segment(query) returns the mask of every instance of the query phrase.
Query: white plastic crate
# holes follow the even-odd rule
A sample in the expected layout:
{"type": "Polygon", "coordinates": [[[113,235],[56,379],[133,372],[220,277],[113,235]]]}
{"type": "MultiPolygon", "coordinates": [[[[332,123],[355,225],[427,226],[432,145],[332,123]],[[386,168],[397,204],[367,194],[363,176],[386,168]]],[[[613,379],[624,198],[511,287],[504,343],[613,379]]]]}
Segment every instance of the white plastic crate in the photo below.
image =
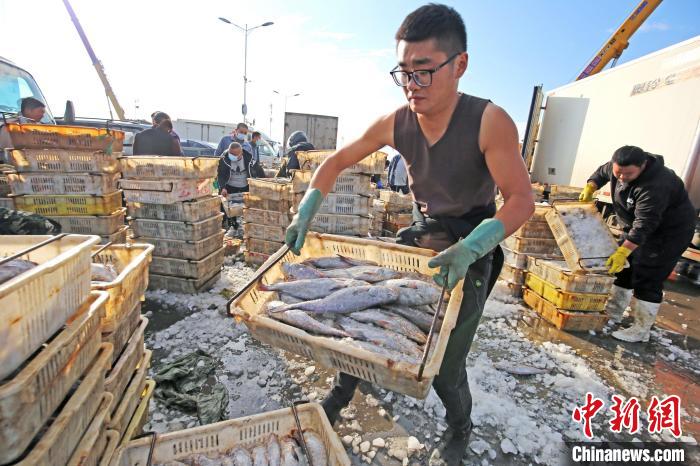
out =
{"type": "Polygon", "coordinates": [[[141,180],[123,179],[119,181],[120,186],[124,191],[124,197],[127,202],[134,202],[158,204],[173,204],[178,202],[194,200],[213,195],[213,181],[209,178],[203,178],[201,179],[174,179],[152,180],[141,180]]]}
{"type": "Polygon", "coordinates": [[[57,195],[83,194],[96,195],[103,195],[110,194],[118,190],[117,182],[120,177],[120,173],[106,174],[72,173],[52,173],[25,173],[9,174],[8,178],[13,194],[20,195],[50,194],[57,195]]]}
{"type": "Polygon", "coordinates": [[[140,395],[143,391],[146,382],[146,378],[152,357],[152,352],[146,349],[130,381],[119,402],[114,403],[112,409],[111,417],[108,424],[108,428],[113,429],[118,432],[120,438],[124,433],[140,401],[140,395]]]}
{"type": "Polygon", "coordinates": [[[124,225],[115,232],[111,234],[107,235],[100,235],[100,244],[102,245],[110,243],[113,244],[126,244],[128,240],[128,225],[124,225]]]}
{"type": "Polygon", "coordinates": [[[247,238],[255,238],[275,242],[284,242],[286,231],[285,227],[270,225],[265,225],[253,223],[246,223],[243,225],[244,237],[247,238]]]}
{"type": "MultiPolygon", "coordinates": [[[[351,194],[329,193],[324,199],[318,211],[321,214],[327,214],[358,215],[365,216],[369,215],[372,203],[372,198],[365,195],[351,194]]],[[[294,195],[295,210],[303,197],[303,193],[299,193],[294,195]]]]}
{"type": "MultiPolygon", "coordinates": [[[[384,173],[385,169],[387,154],[381,151],[377,151],[369,155],[360,161],[344,170],[344,173],[353,173],[373,175],[380,175],[384,173]]],[[[298,151],[297,154],[301,170],[306,170],[315,171],[322,162],[332,155],[336,151],[332,150],[316,150],[312,151],[298,151]]]]}
{"type": "Polygon", "coordinates": [[[134,242],[143,242],[154,245],[153,256],[183,259],[200,260],[223,246],[224,230],[220,230],[212,236],[196,241],[188,241],[169,239],[146,237],[143,236],[134,238],[134,242]]]}
{"type": "Polygon", "coordinates": [[[221,229],[223,213],[219,213],[210,218],[195,223],[178,221],[170,221],[147,219],[134,219],[131,224],[135,236],[140,236],[191,241],[197,241],[215,234],[221,229]]]}
{"type": "Polygon", "coordinates": [[[317,214],[314,218],[311,225],[310,230],[324,233],[344,235],[367,236],[372,220],[368,217],[364,217],[352,215],[317,214]]]}
{"type": "Polygon", "coordinates": [[[188,222],[197,222],[202,221],[217,215],[220,211],[221,203],[219,196],[210,196],[192,201],[179,202],[174,204],[166,204],[131,202],[127,206],[129,216],[133,218],[145,218],[157,220],[164,220],[188,222]]]}
{"type": "MultiPolygon", "coordinates": [[[[40,265],[0,285],[0,322],[6,323],[3,330],[3,343],[0,347],[0,381],[10,374],[66,322],[67,318],[77,310],[87,299],[90,289],[90,261],[91,247],[99,241],[98,236],[68,235],[24,255],[21,259],[29,260],[40,265]]],[[[13,255],[52,237],[49,236],[18,236],[0,236],[0,258],[13,255]]]]}
{"type": "Polygon", "coordinates": [[[157,156],[146,155],[142,156],[126,156],[120,158],[120,165],[123,177],[130,179],[149,179],[154,180],[178,178],[189,179],[195,179],[214,178],[217,173],[219,158],[213,157],[157,156]]]}
{"type": "Polygon", "coordinates": [[[18,172],[43,172],[86,173],[119,173],[118,158],[122,154],[118,152],[108,153],[100,151],[67,150],[57,149],[30,149],[18,150],[6,150],[9,163],[13,165],[18,172]]]}
{"type": "Polygon", "coordinates": [[[10,209],[10,210],[14,209],[14,202],[12,198],[4,198],[0,197],[0,208],[10,209]]]}
{"type": "Polygon", "coordinates": [[[151,274],[168,275],[194,279],[211,276],[213,270],[220,270],[224,262],[225,252],[225,248],[222,247],[200,260],[194,261],[195,260],[178,259],[162,257],[154,257],[150,267],[151,274]]]}
{"type": "Polygon", "coordinates": [[[220,278],[221,274],[221,270],[216,270],[213,276],[198,278],[196,279],[154,274],[150,275],[149,289],[154,290],[164,289],[173,292],[188,294],[194,294],[205,291],[213,287],[220,278]]]}
{"type": "Polygon", "coordinates": [[[104,236],[113,234],[118,231],[125,224],[126,208],[121,208],[110,215],[104,216],[51,216],[50,218],[60,224],[63,233],[84,234],[91,234],[104,236]]]}
{"type": "Polygon", "coordinates": [[[244,208],[243,213],[243,218],[245,222],[267,225],[276,225],[282,227],[288,227],[291,221],[291,215],[286,212],[281,212],[248,208],[244,208]]]}
{"type": "Polygon", "coordinates": [[[291,196],[290,188],[291,184],[290,180],[286,178],[260,179],[251,179],[248,180],[249,186],[249,192],[250,196],[258,197],[262,199],[277,201],[289,200],[291,196]]]}

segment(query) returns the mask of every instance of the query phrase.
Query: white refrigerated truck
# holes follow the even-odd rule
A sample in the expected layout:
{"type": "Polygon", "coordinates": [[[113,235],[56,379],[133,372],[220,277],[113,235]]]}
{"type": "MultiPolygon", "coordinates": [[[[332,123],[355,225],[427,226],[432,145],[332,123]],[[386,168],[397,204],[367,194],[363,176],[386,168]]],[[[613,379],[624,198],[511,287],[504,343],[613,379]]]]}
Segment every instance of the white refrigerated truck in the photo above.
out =
{"type": "MultiPolygon", "coordinates": [[[[610,160],[614,150],[624,145],[636,145],[651,153],[662,155],[666,165],[675,171],[684,181],[694,206],[700,209],[700,36],[691,39],[583,79],[547,92],[541,121],[539,115],[540,106],[537,98],[533,99],[530,128],[536,128],[539,120],[539,131],[529,131],[530,137],[526,136],[524,156],[531,162],[531,174],[533,182],[578,186],[584,186],[588,178],[598,166],[610,160]]],[[[609,203],[609,185],[602,189],[598,199],[609,203]]]]}

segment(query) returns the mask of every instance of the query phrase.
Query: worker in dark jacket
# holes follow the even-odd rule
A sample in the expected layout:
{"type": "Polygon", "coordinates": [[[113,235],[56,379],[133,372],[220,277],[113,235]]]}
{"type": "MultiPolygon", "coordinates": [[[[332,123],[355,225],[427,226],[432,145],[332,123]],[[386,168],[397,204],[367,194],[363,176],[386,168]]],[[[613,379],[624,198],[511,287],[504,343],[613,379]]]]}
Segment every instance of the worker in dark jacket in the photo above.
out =
{"type": "Polygon", "coordinates": [[[134,136],[133,151],[133,155],[150,155],[173,156],[182,156],[182,151],[179,142],[169,134],[173,128],[171,120],[167,119],[162,119],[158,125],[138,133],[134,136]]]}
{"type": "Polygon", "coordinates": [[[663,295],[663,283],[675,267],[676,263],[690,243],[694,233],[696,214],[682,180],[670,169],[665,167],[663,157],[650,154],[636,146],[623,146],[615,151],[611,161],[598,168],[590,178],[580,197],[583,202],[592,200],[593,192],[610,182],[615,214],[624,231],[623,242],[606,263],[610,273],[617,275],[606,310],[610,318],[617,323],[621,322],[624,311],[630,302],[634,322],[631,327],[613,332],[615,338],[630,342],[649,341],[650,330],[655,321],[663,295]],[[629,268],[624,267],[629,259],[629,268]]]}
{"type": "Polygon", "coordinates": [[[286,177],[291,176],[288,170],[296,170],[300,169],[300,164],[297,155],[297,151],[309,151],[315,149],[314,145],[309,142],[306,134],[302,131],[294,131],[289,137],[287,141],[286,164],[281,167],[277,175],[279,177],[286,177]]]}
{"type": "Polygon", "coordinates": [[[221,195],[226,196],[230,194],[244,192],[248,192],[248,179],[252,177],[253,165],[252,155],[243,149],[240,143],[236,142],[232,142],[229,146],[228,150],[222,154],[219,161],[217,179],[221,195]]]}

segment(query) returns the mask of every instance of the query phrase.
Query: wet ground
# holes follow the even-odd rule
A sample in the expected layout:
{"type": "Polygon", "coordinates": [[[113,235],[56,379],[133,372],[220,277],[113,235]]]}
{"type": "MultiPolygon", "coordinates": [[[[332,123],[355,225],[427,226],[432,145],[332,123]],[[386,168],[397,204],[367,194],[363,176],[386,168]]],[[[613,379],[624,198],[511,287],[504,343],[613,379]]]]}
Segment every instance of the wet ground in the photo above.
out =
{"type": "MultiPolygon", "coordinates": [[[[567,333],[556,330],[506,294],[505,288],[497,287],[488,303],[467,363],[474,404],[472,416],[475,426],[465,464],[559,464],[566,440],[583,440],[581,428],[570,419],[574,406],[582,405],[588,391],[605,401],[607,411],[613,394],[638,397],[644,412],[651,396],[679,395],[683,403],[683,441],[700,438],[700,366],[697,361],[700,350],[699,288],[687,282],[670,282],[658,323],[648,344],[624,344],[609,336],[610,328],[600,333],[567,333]],[[516,377],[507,371],[525,365],[542,369],[544,374],[516,377]]],[[[251,338],[244,327],[225,314],[225,299],[245,283],[253,271],[229,258],[221,280],[211,292],[195,296],[149,291],[143,311],[150,319],[145,345],[154,350],[151,372],[156,372],[161,364],[201,348],[221,361],[215,377],[229,389],[228,419],[290,406],[291,400],[321,400],[331,385],[334,372],[316,366],[313,361],[269,347],[251,338]]],[[[363,383],[336,428],[354,464],[398,465],[403,464],[427,465],[427,455],[445,429],[443,406],[432,390],[426,400],[418,400],[363,383]]],[[[198,425],[196,415],[170,409],[157,400],[151,403],[150,421],[146,429],[165,432],[198,425]]],[[[610,413],[601,411],[592,424],[597,440],[672,440],[669,436],[646,433],[646,414],[641,415],[643,431],[634,435],[609,433],[610,413]]]]}

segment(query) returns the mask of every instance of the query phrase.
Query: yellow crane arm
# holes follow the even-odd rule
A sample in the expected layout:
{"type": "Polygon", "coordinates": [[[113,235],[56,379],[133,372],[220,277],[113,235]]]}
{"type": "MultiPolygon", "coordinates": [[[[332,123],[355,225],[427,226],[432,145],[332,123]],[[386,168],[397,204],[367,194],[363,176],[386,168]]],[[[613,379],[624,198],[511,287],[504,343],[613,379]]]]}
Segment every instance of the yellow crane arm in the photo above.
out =
{"type": "Polygon", "coordinates": [[[659,5],[663,0],[642,0],[629,16],[598,51],[576,79],[579,80],[595,74],[603,70],[608,63],[613,59],[617,60],[628,46],[630,38],[659,5]]]}
{"type": "Polygon", "coordinates": [[[106,95],[114,108],[117,115],[120,120],[124,120],[125,118],[124,110],[119,103],[113,91],[105,73],[103,66],[96,56],[78,19],[68,0],[62,0],[65,6],[87,51],[105,90],[106,95]]]}

